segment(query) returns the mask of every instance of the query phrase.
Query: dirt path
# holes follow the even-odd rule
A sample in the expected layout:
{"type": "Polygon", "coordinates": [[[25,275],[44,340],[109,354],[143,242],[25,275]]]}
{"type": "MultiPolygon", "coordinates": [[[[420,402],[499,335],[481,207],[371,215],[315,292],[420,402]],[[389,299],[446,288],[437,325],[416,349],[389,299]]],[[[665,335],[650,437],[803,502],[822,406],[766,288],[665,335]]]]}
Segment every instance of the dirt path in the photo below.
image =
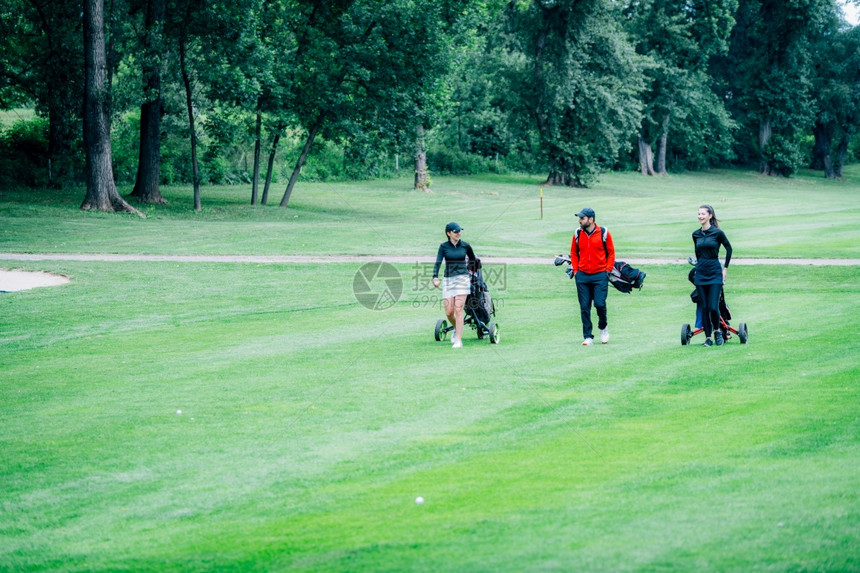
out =
{"type": "MultiPolygon", "coordinates": [[[[39,271],[7,270],[2,267],[12,266],[8,262],[69,261],[107,261],[124,262],[133,261],[233,263],[281,264],[287,263],[308,264],[386,262],[394,264],[420,264],[433,263],[435,258],[429,257],[403,255],[399,256],[359,255],[273,255],[269,256],[235,255],[142,255],[94,254],[42,254],[0,253],[0,292],[10,292],[46,286],[56,286],[70,282],[68,277],[39,271]]],[[[806,259],[753,259],[733,258],[732,265],[797,265],[820,266],[860,266],[860,259],[836,259],[830,258],[806,259]]],[[[520,257],[482,257],[484,264],[552,264],[553,256],[528,258],[520,257]]],[[[636,258],[626,261],[635,266],[674,264],[687,264],[686,259],[659,258],[636,258]]]]}

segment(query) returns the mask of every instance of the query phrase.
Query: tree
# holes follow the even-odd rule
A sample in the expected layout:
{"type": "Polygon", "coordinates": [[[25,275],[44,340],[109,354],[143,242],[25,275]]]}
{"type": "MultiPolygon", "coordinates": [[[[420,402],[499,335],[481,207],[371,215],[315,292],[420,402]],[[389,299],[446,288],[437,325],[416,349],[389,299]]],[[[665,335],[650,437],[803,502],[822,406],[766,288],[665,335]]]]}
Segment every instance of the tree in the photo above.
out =
{"type": "MultiPolygon", "coordinates": [[[[290,89],[295,61],[296,42],[294,36],[298,9],[292,0],[240,0],[228,2],[208,0],[195,19],[199,24],[195,33],[201,46],[197,72],[208,100],[218,112],[218,118],[212,118],[212,122],[222,122],[226,119],[233,122],[224,134],[231,141],[247,138],[254,145],[251,182],[252,186],[251,203],[258,203],[258,188],[262,157],[264,128],[270,128],[279,132],[284,130],[291,114],[290,89]]],[[[221,145],[229,143],[218,138],[218,130],[210,130],[221,145]]],[[[267,173],[267,180],[271,180],[271,173],[267,173]]]]}
{"type": "Polygon", "coordinates": [[[256,103],[255,142],[252,188],[252,204],[256,204],[263,140],[264,116],[270,118],[268,122],[271,139],[264,188],[260,201],[264,206],[268,201],[268,194],[273,174],[275,157],[281,135],[291,121],[292,74],[297,48],[296,35],[293,29],[295,24],[292,20],[293,6],[287,2],[277,2],[269,0],[263,4],[256,32],[258,37],[256,56],[254,62],[258,72],[260,87],[256,103]]]}
{"type": "Polygon", "coordinates": [[[426,132],[423,125],[419,124],[416,131],[414,183],[413,186],[415,190],[424,191],[429,191],[429,181],[427,163],[426,132]]]}
{"type": "Polygon", "coordinates": [[[624,20],[639,53],[648,57],[648,64],[643,69],[647,89],[643,92],[644,114],[638,136],[639,163],[641,172],[646,175],[665,174],[670,125],[677,123],[674,128],[682,132],[693,126],[684,124],[684,118],[713,118],[712,124],[723,125],[724,134],[728,134],[731,125],[720,101],[712,95],[709,76],[705,73],[712,56],[725,53],[728,48],[728,37],[734,23],[734,13],[737,7],[737,0],[638,0],[628,2],[624,9],[624,20]],[[655,145],[657,164],[654,167],[655,145]]]}
{"type": "Polygon", "coordinates": [[[191,167],[193,202],[194,211],[202,211],[201,186],[201,173],[198,155],[199,143],[196,102],[197,98],[195,87],[197,85],[196,78],[195,64],[203,59],[198,56],[201,39],[211,34],[206,8],[210,0],[176,0],[172,4],[173,9],[165,17],[165,36],[175,42],[179,63],[179,74],[184,94],[185,111],[188,127],[189,152],[191,167]]]}
{"type": "Polygon", "coordinates": [[[58,186],[73,180],[81,168],[78,143],[81,123],[81,102],[83,98],[84,70],[80,12],[80,2],[69,0],[8,0],[0,5],[0,109],[25,102],[35,103],[36,111],[40,116],[48,118],[48,164],[46,168],[50,184],[58,186]]]}
{"type": "Polygon", "coordinates": [[[164,27],[167,4],[166,0],[146,0],[142,45],[143,102],[140,109],[140,128],[139,157],[136,181],[131,195],[146,203],[162,204],[166,203],[160,191],[161,145],[163,105],[162,69],[167,53],[167,48],[164,36],[164,27]]]}
{"type": "Polygon", "coordinates": [[[740,0],[728,56],[715,69],[719,70],[730,110],[743,129],[739,140],[753,142],[746,153],[740,153],[756,159],[760,174],[790,176],[804,160],[799,149],[799,135],[813,123],[814,109],[812,103],[812,65],[816,56],[811,49],[812,41],[819,34],[835,9],[835,0],[740,0]]]}
{"type": "Polygon", "coordinates": [[[107,81],[108,73],[105,38],[104,13],[104,0],[85,0],[83,13],[85,78],[84,91],[84,142],[86,150],[86,194],[81,210],[117,211],[134,213],[145,218],[143,214],[123,200],[118,193],[114,182],[111,162],[110,117],[110,86],[107,81]]]}
{"type": "Polygon", "coordinates": [[[471,25],[457,26],[465,32],[455,40],[461,51],[453,59],[454,64],[447,87],[449,95],[438,115],[438,119],[431,134],[429,147],[434,150],[442,150],[447,153],[455,149],[461,154],[472,154],[495,161],[496,169],[502,169],[500,160],[505,158],[514,169],[527,171],[533,166],[535,130],[531,114],[514,92],[513,88],[526,75],[521,68],[524,58],[519,50],[511,49],[514,26],[511,22],[512,14],[517,14],[500,3],[486,6],[485,11],[474,14],[471,25]]]}
{"type": "Polygon", "coordinates": [[[549,172],[547,184],[585,187],[596,179],[600,171],[612,167],[620,151],[627,145],[641,118],[642,64],[619,25],[614,2],[607,0],[534,0],[529,3],[510,4],[509,20],[512,31],[510,49],[513,54],[510,93],[515,95],[512,102],[520,114],[528,114],[536,126],[540,158],[549,172]]]}
{"type": "Polygon", "coordinates": [[[280,204],[286,207],[302,167],[317,136],[339,143],[374,134],[380,147],[395,145],[406,131],[415,133],[416,127],[430,118],[433,107],[429,101],[436,93],[434,87],[448,71],[451,30],[464,8],[463,3],[451,0],[362,0],[335,2],[302,0],[302,19],[296,31],[299,48],[297,53],[294,80],[292,84],[294,108],[298,120],[307,135],[280,204]]]}
{"type": "Polygon", "coordinates": [[[813,150],[812,168],[823,170],[826,178],[841,178],[850,139],[860,126],[860,27],[849,28],[835,24],[826,30],[824,34],[816,43],[816,61],[814,83],[815,121],[813,131],[815,142],[813,150]]]}
{"type": "MultiPolygon", "coordinates": [[[[185,93],[185,99],[189,128],[190,159],[192,167],[193,204],[196,212],[202,211],[199,164],[197,155],[198,141],[195,119],[193,82],[188,63],[189,42],[187,28],[180,33],[178,40],[178,52],[180,63],[180,73],[185,93]]],[[[186,15],[190,11],[186,10],[186,15]]],[[[187,6],[191,5],[190,1],[187,6]]]]}
{"type": "MultiPolygon", "coordinates": [[[[355,56],[370,38],[378,24],[376,11],[354,0],[313,2],[305,0],[299,3],[302,9],[296,32],[299,49],[296,55],[293,84],[298,120],[306,132],[305,141],[280,202],[280,207],[286,207],[312,145],[317,136],[327,123],[349,118],[348,107],[354,100],[356,94],[348,94],[348,88],[352,86],[359,87],[360,77],[367,75],[355,56]]],[[[331,128],[329,132],[333,137],[338,132],[337,128],[331,128]]]]}

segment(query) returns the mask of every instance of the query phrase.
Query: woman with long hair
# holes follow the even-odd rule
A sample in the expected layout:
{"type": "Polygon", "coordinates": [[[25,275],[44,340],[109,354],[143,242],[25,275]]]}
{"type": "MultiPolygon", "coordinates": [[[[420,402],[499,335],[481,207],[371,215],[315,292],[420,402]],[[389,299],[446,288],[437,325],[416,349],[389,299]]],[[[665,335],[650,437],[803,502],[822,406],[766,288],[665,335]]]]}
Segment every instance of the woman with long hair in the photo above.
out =
{"type": "Polygon", "coordinates": [[[712,346],[715,342],[718,347],[724,343],[724,334],[721,329],[719,310],[720,296],[732,255],[732,247],[724,232],[719,227],[719,222],[712,206],[706,204],[699,207],[697,216],[700,228],[692,233],[697,262],[695,269],[694,283],[697,290],[699,303],[702,307],[702,325],[705,331],[706,339],[703,345],[707,347],[712,346]],[[725,263],[720,265],[719,255],[720,245],[725,248],[725,263]],[[714,333],[714,341],[710,338],[714,333]]]}

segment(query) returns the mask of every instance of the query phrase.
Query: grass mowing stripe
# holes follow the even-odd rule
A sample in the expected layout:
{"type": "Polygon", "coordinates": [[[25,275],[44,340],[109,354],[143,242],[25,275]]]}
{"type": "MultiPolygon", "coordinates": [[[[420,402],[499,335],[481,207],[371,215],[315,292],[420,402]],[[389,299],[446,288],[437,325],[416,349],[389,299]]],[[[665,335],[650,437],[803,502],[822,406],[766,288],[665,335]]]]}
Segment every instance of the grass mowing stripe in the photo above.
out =
{"type": "Polygon", "coordinates": [[[649,182],[637,174],[607,174],[595,188],[580,190],[544,187],[544,219],[539,208],[540,177],[437,177],[432,194],[412,192],[410,179],[337,184],[300,183],[290,208],[247,205],[248,196],[235,187],[210,187],[202,214],[189,210],[190,187],[164,187],[162,193],[171,203],[163,207],[141,206],[149,219],[78,211],[83,189],[43,192],[28,190],[0,190],[0,251],[12,252],[272,255],[295,254],[399,254],[433,256],[445,223],[456,218],[466,229],[464,240],[473,242],[479,256],[553,255],[569,246],[574,213],[588,203],[597,210],[599,223],[611,228],[620,253],[628,259],[658,257],[684,258],[691,252],[696,207],[703,202],[713,203],[740,257],[795,257],[809,254],[806,245],[815,244],[818,256],[858,258],[860,246],[851,237],[851,225],[860,213],[860,194],[855,193],[860,166],[849,166],[843,181],[826,181],[808,170],[787,181],[730,170],[672,176],[649,182]]]}
{"type": "MultiPolygon", "coordinates": [[[[352,279],[359,265],[299,265],[43,262],[34,265],[73,276],[71,285],[0,295],[0,479],[0,568],[19,570],[428,570],[839,570],[856,570],[860,443],[858,379],[857,269],[852,267],[731,267],[726,292],[734,323],[749,323],[750,345],[733,340],[721,348],[681,347],[680,326],[694,318],[686,265],[654,266],[641,293],[609,295],[611,343],[583,349],[574,284],[548,260],[569,241],[570,221],[554,211],[543,227],[528,221],[528,194],[514,201],[529,182],[510,178],[497,188],[478,178],[424,197],[410,196],[379,220],[389,225],[408,210],[422,220],[394,237],[415,253],[457,204],[508,210],[482,241],[497,250],[548,252],[547,265],[507,265],[503,281],[492,285],[503,342],[493,347],[467,330],[462,353],[432,339],[439,306],[417,282],[413,265],[398,265],[405,287],[399,303],[384,311],[367,311],[352,296],[352,279]]],[[[708,176],[648,181],[621,175],[600,192],[546,193],[555,207],[600,200],[619,209],[664,203],[670,221],[664,229],[634,221],[610,225],[626,253],[647,251],[655,233],[680,233],[676,248],[669,234],[658,248],[688,252],[689,205],[715,183],[708,176]]],[[[801,181],[823,194],[791,205],[776,200],[781,188],[770,181],[728,174],[723,183],[738,190],[719,211],[735,222],[745,209],[757,217],[754,233],[774,232],[774,243],[801,245],[817,232],[809,226],[778,232],[795,209],[815,207],[843,227],[855,208],[848,196],[844,212],[832,212],[822,197],[839,196],[841,187],[801,181]],[[762,216],[769,204],[778,212],[772,225],[762,216]]],[[[225,193],[222,206],[193,223],[176,209],[153,221],[166,240],[184,224],[224,228],[224,244],[251,245],[254,231],[282,226],[280,210],[232,212],[233,200],[225,193]]],[[[308,196],[297,226],[279,229],[281,239],[326,221],[325,230],[309,231],[321,250],[352,249],[369,235],[360,228],[346,247],[331,230],[350,211],[330,212],[335,196],[308,196]]],[[[129,248],[112,218],[82,218],[96,234],[110,228],[122,249],[129,248]]],[[[373,214],[388,192],[368,190],[368,202],[352,202],[373,214]]],[[[738,253],[755,250],[737,226],[731,236],[738,253]]],[[[823,233],[822,239],[842,254],[856,247],[823,233]]],[[[61,221],[56,237],[85,245],[61,221]]],[[[12,227],[24,237],[31,221],[12,227]]]]}

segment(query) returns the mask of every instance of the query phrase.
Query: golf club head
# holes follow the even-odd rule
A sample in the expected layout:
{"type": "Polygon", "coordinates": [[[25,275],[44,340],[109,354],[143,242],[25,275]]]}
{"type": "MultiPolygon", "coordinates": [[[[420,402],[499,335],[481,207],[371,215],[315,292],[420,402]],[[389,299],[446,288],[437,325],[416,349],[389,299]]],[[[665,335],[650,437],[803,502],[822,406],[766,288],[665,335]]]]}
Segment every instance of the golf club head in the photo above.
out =
{"type": "Polygon", "coordinates": [[[567,256],[560,254],[555,257],[554,261],[554,265],[556,266],[560,266],[564,264],[569,264],[571,259],[567,256]]]}
{"type": "Polygon", "coordinates": [[[696,260],[693,256],[689,256],[687,262],[691,265],[696,265],[696,260]]]}

